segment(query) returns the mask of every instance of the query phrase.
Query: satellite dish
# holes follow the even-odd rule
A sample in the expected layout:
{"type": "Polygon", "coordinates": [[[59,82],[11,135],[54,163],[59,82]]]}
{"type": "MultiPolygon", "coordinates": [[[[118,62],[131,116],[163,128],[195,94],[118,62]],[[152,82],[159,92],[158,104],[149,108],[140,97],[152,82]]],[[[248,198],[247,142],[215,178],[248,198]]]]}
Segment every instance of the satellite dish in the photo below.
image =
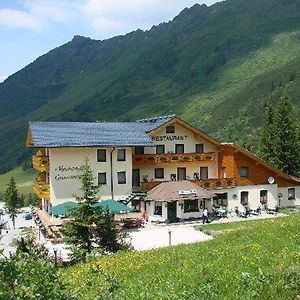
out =
{"type": "Polygon", "coordinates": [[[272,184],[276,181],[275,180],[271,175],[268,179],[268,183],[271,184],[272,184]]]}

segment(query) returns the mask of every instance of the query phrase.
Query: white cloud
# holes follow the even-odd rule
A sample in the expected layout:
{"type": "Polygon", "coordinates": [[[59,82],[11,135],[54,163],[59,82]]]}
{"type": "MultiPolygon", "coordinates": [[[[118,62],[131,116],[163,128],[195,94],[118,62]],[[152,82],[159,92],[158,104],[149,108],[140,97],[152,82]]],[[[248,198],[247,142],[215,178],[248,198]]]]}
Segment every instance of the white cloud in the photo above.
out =
{"type": "Polygon", "coordinates": [[[24,0],[23,7],[28,10],[30,14],[35,16],[40,19],[49,20],[57,22],[67,21],[72,15],[78,5],[78,1],[56,0],[24,0]]]}
{"type": "Polygon", "coordinates": [[[85,3],[81,6],[81,10],[95,30],[99,33],[105,35],[109,34],[110,35],[123,33],[140,28],[141,29],[150,29],[154,24],[158,24],[164,21],[168,21],[177,15],[180,11],[186,7],[190,7],[196,3],[202,4],[205,3],[209,5],[218,1],[214,0],[164,0],[104,0],[85,0],[85,3]]]}
{"type": "Polygon", "coordinates": [[[35,16],[30,14],[30,13],[19,10],[5,9],[0,9],[0,25],[5,27],[12,28],[21,28],[37,30],[39,29],[41,24],[39,19],[35,16]]]}

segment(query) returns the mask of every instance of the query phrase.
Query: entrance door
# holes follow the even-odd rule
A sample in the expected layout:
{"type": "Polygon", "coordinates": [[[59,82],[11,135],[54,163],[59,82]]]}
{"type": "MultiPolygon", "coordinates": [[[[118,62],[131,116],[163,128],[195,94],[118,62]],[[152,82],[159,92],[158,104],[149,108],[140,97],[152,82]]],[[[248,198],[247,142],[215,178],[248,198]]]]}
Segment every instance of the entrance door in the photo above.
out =
{"type": "Polygon", "coordinates": [[[172,201],[174,202],[168,202],[167,206],[167,210],[168,220],[170,222],[176,222],[177,220],[177,201],[172,201]]]}
{"type": "Polygon", "coordinates": [[[179,181],[182,180],[186,180],[186,168],[177,168],[177,178],[179,181]]]}
{"type": "Polygon", "coordinates": [[[132,172],[132,185],[133,189],[135,187],[139,187],[140,185],[140,169],[133,169],[132,172]]]}

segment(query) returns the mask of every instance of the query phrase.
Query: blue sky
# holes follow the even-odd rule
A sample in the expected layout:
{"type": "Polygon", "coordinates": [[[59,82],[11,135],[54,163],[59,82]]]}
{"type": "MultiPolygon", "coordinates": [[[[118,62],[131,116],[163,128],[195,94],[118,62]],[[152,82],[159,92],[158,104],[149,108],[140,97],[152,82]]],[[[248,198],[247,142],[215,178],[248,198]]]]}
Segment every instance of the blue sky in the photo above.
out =
{"type": "Polygon", "coordinates": [[[196,3],[210,5],[220,0],[0,0],[0,82],[10,75],[24,67],[41,55],[56,47],[61,45],[71,40],[74,35],[81,35],[90,37],[96,39],[105,39],[117,35],[124,34],[139,28],[144,30],[149,29],[154,25],[170,20],[186,7],[189,7],[196,3]]]}

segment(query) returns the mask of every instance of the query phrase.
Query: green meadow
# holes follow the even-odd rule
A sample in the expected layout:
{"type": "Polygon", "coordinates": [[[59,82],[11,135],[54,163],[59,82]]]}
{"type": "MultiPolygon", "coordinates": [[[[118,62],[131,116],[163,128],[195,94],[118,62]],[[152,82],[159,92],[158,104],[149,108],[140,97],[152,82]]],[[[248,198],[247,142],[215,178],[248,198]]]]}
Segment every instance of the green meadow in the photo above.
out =
{"type": "Polygon", "coordinates": [[[300,293],[300,215],[298,214],[276,219],[242,222],[231,224],[209,225],[204,229],[223,231],[223,234],[211,241],[197,244],[177,246],[142,252],[125,252],[93,260],[61,270],[62,279],[66,283],[71,294],[80,299],[156,299],[280,299],[295,299],[300,293]]]}
{"type": "Polygon", "coordinates": [[[34,179],[37,175],[37,172],[33,169],[23,170],[21,166],[20,166],[8,172],[0,175],[0,193],[3,193],[6,189],[8,184],[11,177],[14,177],[15,181],[16,181],[19,194],[23,194],[26,195],[30,192],[32,192],[32,183],[34,179]]]}

